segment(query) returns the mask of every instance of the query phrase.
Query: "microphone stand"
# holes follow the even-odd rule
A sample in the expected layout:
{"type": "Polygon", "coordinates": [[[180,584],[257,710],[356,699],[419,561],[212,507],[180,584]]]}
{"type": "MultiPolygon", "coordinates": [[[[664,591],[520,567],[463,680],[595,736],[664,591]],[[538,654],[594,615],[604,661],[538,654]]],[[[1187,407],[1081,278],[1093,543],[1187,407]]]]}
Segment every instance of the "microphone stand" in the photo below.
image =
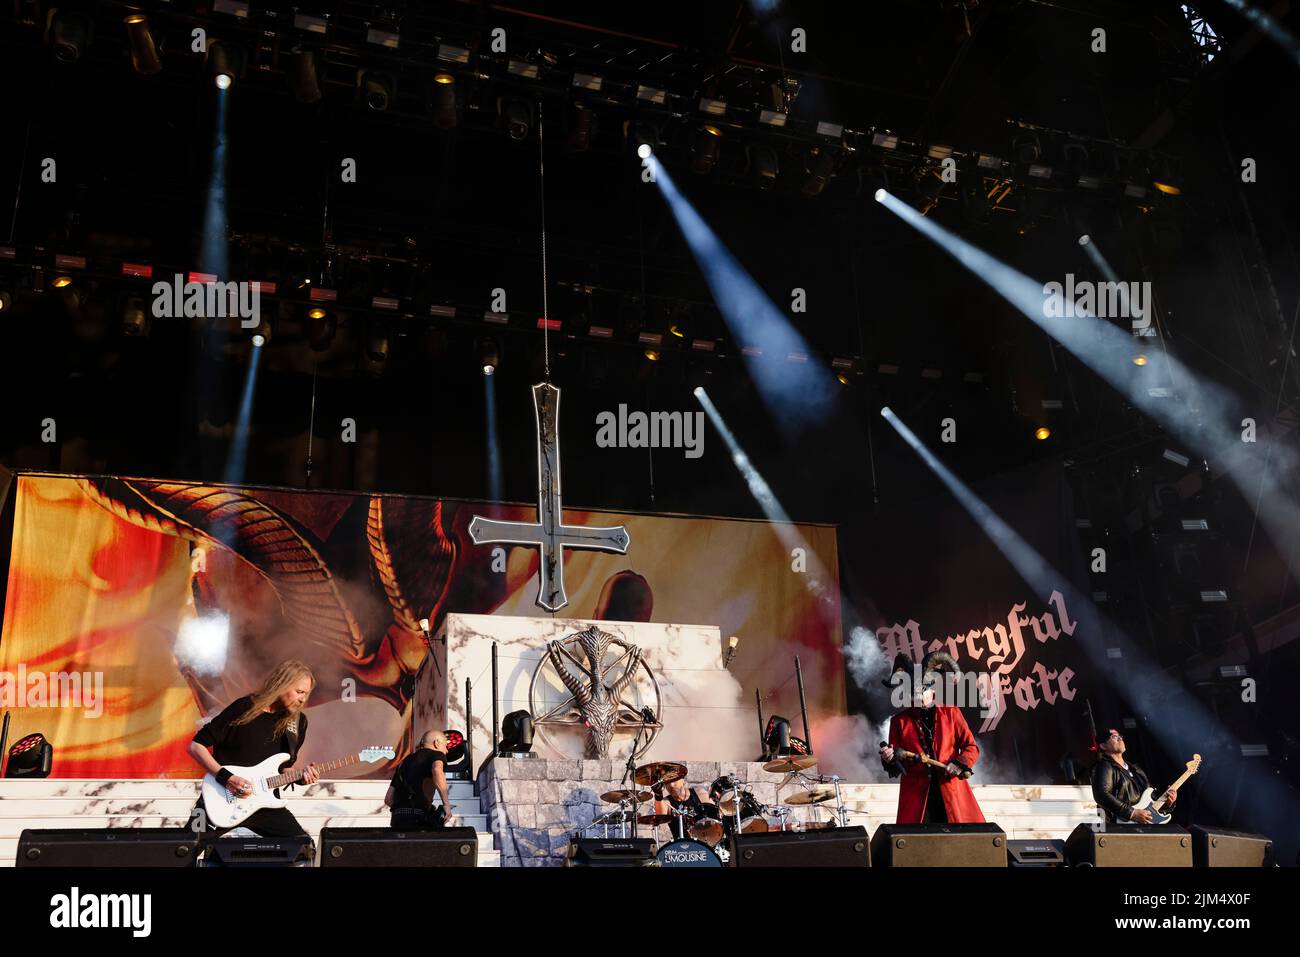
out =
{"type": "Polygon", "coordinates": [[[637,783],[635,779],[636,760],[640,746],[641,736],[647,731],[647,722],[644,708],[641,713],[641,725],[634,737],[633,746],[629,753],[620,787],[626,789],[631,777],[632,809],[632,837],[635,841],[639,835],[638,829],[639,805],[637,794],[637,783]]]}

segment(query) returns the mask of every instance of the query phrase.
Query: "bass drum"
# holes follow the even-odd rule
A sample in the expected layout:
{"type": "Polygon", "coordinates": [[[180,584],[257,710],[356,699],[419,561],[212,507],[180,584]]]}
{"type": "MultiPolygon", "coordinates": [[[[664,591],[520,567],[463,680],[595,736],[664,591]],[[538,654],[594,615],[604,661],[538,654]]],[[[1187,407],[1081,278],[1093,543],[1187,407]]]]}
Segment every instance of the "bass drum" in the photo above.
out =
{"type": "Polygon", "coordinates": [[[671,842],[660,847],[656,855],[656,861],[660,867],[723,867],[722,863],[717,854],[708,845],[694,840],[684,839],[671,842]]]}

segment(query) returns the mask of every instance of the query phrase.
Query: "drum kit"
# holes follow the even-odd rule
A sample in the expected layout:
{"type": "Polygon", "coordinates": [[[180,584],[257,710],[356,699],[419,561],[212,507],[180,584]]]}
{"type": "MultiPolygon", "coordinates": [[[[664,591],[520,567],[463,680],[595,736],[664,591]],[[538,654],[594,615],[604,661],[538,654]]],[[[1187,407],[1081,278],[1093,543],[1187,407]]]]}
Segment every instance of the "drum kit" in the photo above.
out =
{"type": "Polygon", "coordinates": [[[675,762],[657,762],[636,767],[635,782],[640,788],[615,790],[601,794],[601,800],[617,807],[593,820],[581,833],[588,835],[603,827],[604,837],[626,838],[636,825],[651,827],[658,842],[662,828],[669,828],[668,841],[656,845],[655,864],[670,867],[720,867],[730,861],[729,843],[732,835],[761,833],[776,830],[802,831],[847,826],[848,814],[843,803],[838,775],[827,779],[804,774],[818,763],[814,755],[790,755],[764,763],[763,770],[788,776],[777,788],[778,804],[764,805],[753,796],[752,789],[726,774],[714,780],[708,790],[715,803],[676,807],[670,805],[669,813],[639,814],[636,806],[650,802],[656,790],[686,777],[687,765],[675,762]],[[830,820],[790,821],[796,808],[809,807],[814,816],[818,807],[835,801],[836,808],[830,820]],[[802,789],[780,801],[780,790],[794,783],[802,789]]]}

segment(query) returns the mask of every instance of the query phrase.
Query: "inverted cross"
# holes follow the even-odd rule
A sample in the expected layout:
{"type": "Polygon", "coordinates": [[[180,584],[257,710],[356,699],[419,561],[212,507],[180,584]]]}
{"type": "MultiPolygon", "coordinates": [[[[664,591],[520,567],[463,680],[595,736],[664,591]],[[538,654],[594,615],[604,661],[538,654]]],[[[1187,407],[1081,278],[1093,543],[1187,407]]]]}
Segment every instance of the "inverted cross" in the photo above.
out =
{"type": "Polygon", "coordinates": [[[538,442],[538,523],[500,521],[475,515],[468,527],[473,544],[512,544],[539,547],[541,556],[539,569],[540,581],[536,604],[548,611],[557,611],[568,604],[563,575],[563,547],[626,553],[630,539],[625,527],[592,527],[563,525],[562,515],[559,447],[557,425],[560,390],[546,381],[532,386],[538,442]]]}

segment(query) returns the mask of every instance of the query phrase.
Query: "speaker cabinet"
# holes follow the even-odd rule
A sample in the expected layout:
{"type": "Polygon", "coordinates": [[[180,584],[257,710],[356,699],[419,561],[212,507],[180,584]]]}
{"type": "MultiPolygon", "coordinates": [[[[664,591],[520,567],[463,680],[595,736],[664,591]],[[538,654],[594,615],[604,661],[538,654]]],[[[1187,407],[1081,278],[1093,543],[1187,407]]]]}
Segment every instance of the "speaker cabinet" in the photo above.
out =
{"type": "Polygon", "coordinates": [[[15,863],[19,867],[194,867],[199,847],[199,835],[187,828],[96,828],[92,829],[24,829],[19,839],[15,863]]]}
{"type": "Polygon", "coordinates": [[[1083,823],[1076,827],[1067,840],[1067,857],[1072,867],[1192,867],[1192,837],[1186,830],[1177,825],[1131,825],[1117,824],[1107,825],[1106,830],[1094,829],[1094,825],[1083,823]]]}
{"type": "Polygon", "coordinates": [[[1275,866],[1272,840],[1262,835],[1197,825],[1191,828],[1193,847],[1193,862],[1195,867],[1268,867],[1275,866]]]}
{"type": "Polygon", "coordinates": [[[568,867],[637,867],[645,865],[654,856],[653,839],[647,838],[578,839],[571,842],[568,867]]]}
{"type": "Polygon", "coordinates": [[[875,832],[871,844],[872,861],[875,867],[1007,867],[1007,841],[1005,833],[998,825],[989,823],[937,824],[883,824],[875,832]]]}
{"type": "Polygon", "coordinates": [[[832,828],[802,832],[784,831],[734,835],[731,846],[731,863],[737,867],[867,867],[871,859],[871,849],[863,825],[844,828],[832,828]]]}
{"type": "Polygon", "coordinates": [[[320,832],[320,863],[322,867],[477,867],[478,833],[471,827],[406,831],[389,828],[325,827],[320,832]]]}

